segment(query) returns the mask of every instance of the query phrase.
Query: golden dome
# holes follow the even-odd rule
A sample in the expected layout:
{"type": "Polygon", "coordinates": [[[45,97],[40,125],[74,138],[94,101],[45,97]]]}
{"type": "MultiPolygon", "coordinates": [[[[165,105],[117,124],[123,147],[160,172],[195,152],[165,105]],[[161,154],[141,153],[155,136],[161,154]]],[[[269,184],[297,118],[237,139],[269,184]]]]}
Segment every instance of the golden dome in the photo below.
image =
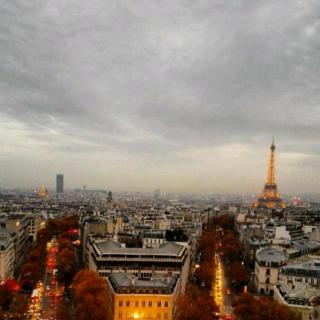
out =
{"type": "Polygon", "coordinates": [[[41,198],[43,198],[47,197],[48,193],[48,192],[45,186],[43,185],[41,185],[38,191],[38,196],[41,198]]]}

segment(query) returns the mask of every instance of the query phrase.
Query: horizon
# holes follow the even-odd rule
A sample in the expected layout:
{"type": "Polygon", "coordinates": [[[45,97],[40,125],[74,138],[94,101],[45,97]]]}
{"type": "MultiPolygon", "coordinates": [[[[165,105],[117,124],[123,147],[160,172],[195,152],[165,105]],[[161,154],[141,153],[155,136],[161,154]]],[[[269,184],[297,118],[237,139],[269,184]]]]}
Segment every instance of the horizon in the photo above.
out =
{"type": "Polygon", "coordinates": [[[63,172],[66,187],[87,185],[114,190],[148,191],[158,189],[170,192],[195,193],[260,193],[265,182],[270,144],[274,135],[276,147],[276,179],[280,194],[320,193],[320,154],[319,150],[320,130],[319,56],[320,4],[313,1],[286,0],[226,2],[203,0],[196,3],[188,0],[124,2],[94,0],[82,3],[60,0],[49,3],[30,0],[27,5],[15,1],[0,3],[0,56],[2,63],[0,67],[0,131],[2,139],[0,154],[0,184],[7,188],[34,188],[44,184],[50,188],[54,187],[56,173],[63,172]]]}

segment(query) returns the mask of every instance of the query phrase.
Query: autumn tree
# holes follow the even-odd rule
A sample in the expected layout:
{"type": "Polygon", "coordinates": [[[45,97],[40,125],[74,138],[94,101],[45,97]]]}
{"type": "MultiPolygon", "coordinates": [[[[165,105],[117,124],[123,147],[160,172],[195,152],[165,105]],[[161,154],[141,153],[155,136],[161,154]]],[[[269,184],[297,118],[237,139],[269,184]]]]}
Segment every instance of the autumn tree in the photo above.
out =
{"type": "Polygon", "coordinates": [[[13,296],[8,286],[4,284],[0,286],[0,306],[2,310],[8,310],[9,307],[13,299],[13,296]]]}
{"type": "Polygon", "coordinates": [[[13,317],[11,318],[16,319],[21,318],[20,316],[24,314],[27,310],[28,306],[28,301],[25,297],[21,295],[17,295],[14,300],[10,307],[10,311],[13,317]],[[17,317],[14,316],[16,315],[17,317]]]}
{"type": "Polygon", "coordinates": [[[98,274],[93,271],[87,270],[82,270],[75,276],[72,284],[72,288],[76,309],[75,315],[77,320],[86,320],[90,319],[99,320],[106,320],[107,318],[109,304],[107,296],[107,289],[106,284],[103,278],[99,277],[98,274]]]}
{"type": "Polygon", "coordinates": [[[206,286],[210,286],[214,275],[214,269],[215,267],[213,262],[210,262],[206,261],[202,263],[201,262],[199,273],[199,278],[202,283],[205,283],[206,286]]]}
{"type": "Polygon", "coordinates": [[[232,281],[235,285],[243,285],[247,283],[248,279],[248,275],[246,270],[242,264],[238,261],[234,262],[227,268],[226,273],[227,278],[232,281]]]}
{"type": "Polygon", "coordinates": [[[74,249],[69,247],[65,247],[57,253],[56,260],[56,267],[58,271],[57,274],[57,278],[59,282],[64,284],[65,285],[70,285],[75,274],[77,270],[77,265],[76,260],[75,253],[74,249]]]}
{"type": "Polygon", "coordinates": [[[72,319],[71,312],[70,307],[69,309],[69,304],[64,301],[62,301],[58,304],[57,308],[56,315],[57,320],[68,320],[72,319]]]}
{"type": "Polygon", "coordinates": [[[200,289],[194,285],[188,285],[186,293],[178,298],[177,307],[177,320],[208,320],[219,319],[216,315],[218,311],[217,307],[214,303],[213,298],[208,295],[208,293],[202,290],[198,290],[200,289]]]}
{"type": "Polygon", "coordinates": [[[256,298],[248,293],[244,293],[236,299],[233,304],[234,310],[235,315],[237,320],[273,320],[277,319],[286,320],[297,320],[300,318],[286,306],[278,304],[276,301],[265,298],[256,298]]]}

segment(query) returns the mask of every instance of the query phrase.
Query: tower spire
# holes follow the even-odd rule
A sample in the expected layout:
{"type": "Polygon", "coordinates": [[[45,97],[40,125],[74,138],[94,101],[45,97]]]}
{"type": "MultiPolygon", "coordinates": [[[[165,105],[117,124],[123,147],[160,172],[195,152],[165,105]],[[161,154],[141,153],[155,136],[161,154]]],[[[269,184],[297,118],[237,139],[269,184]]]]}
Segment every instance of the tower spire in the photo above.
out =
{"type": "Polygon", "coordinates": [[[270,152],[268,168],[267,176],[266,180],[266,184],[271,185],[275,185],[275,150],[276,148],[274,142],[274,138],[273,136],[272,143],[272,144],[270,148],[270,152]]]}
{"type": "Polygon", "coordinates": [[[282,209],[286,207],[280,196],[277,190],[277,186],[275,178],[275,151],[276,147],[274,143],[274,136],[270,148],[270,152],[266,180],[264,188],[258,199],[258,201],[253,204],[253,207],[257,208],[278,209],[282,209]]]}

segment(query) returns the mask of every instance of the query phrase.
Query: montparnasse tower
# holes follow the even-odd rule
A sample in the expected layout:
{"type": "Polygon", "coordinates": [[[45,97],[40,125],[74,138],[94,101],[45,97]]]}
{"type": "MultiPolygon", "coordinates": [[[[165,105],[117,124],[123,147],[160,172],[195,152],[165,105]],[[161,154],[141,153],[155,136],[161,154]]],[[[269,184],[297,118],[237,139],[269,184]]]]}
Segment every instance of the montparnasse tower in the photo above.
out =
{"type": "Polygon", "coordinates": [[[273,138],[272,144],[270,148],[270,153],[267,173],[266,182],[264,188],[262,192],[259,196],[257,201],[253,205],[254,208],[277,209],[285,209],[285,204],[282,200],[278,191],[275,176],[275,149],[276,149],[273,138]]]}

